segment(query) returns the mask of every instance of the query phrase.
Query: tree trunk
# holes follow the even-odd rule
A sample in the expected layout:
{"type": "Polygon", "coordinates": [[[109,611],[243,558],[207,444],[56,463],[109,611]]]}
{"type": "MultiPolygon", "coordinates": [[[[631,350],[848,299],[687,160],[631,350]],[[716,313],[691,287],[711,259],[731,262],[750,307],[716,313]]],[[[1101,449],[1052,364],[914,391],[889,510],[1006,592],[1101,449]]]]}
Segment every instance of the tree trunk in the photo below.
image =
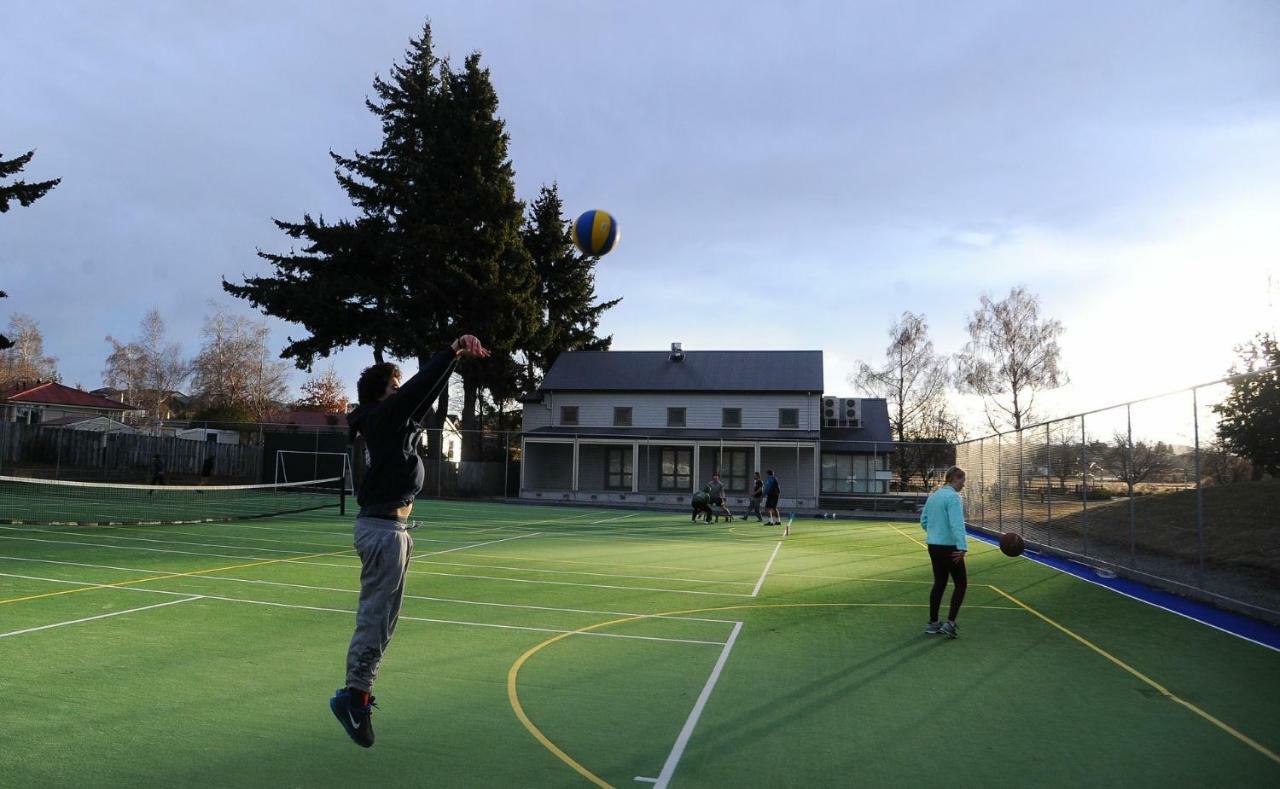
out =
{"type": "Polygon", "coordinates": [[[473,376],[464,376],[463,383],[464,397],[461,417],[462,421],[462,458],[470,460],[479,460],[482,448],[480,426],[477,412],[479,403],[480,382],[473,376]]]}

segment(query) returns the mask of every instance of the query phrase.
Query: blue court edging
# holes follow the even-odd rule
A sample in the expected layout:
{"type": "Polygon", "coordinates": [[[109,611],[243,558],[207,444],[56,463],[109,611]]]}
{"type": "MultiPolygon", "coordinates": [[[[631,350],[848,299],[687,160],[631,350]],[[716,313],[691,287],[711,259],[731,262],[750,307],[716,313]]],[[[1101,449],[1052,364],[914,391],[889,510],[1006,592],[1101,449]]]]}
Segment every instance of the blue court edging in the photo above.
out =
{"type": "MultiPolygon", "coordinates": [[[[1076,561],[1028,550],[1023,557],[1126,596],[1199,622],[1280,652],[1280,628],[1250,617],[1216,608],[1210,605],[1191,600],[1154,588],[1133,580],[1119,577],[1109,579],[1098,576],[1093,569],[1076,561]]],[[[998,539],[967,527],[968,534],[983,542],[998,546],[998,539]]]]}

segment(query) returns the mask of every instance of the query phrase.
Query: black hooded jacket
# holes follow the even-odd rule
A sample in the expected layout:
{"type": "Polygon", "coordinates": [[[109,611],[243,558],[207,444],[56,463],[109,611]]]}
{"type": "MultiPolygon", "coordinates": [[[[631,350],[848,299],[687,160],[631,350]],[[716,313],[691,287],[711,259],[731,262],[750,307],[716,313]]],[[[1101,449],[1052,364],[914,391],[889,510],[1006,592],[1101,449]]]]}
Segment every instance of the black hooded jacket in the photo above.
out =
{"type": "Polygon", "coordinates": [[[423,486],[424,474],[422,463],[416,451],[415,440],[422,420],[430,406],[447,384],[456,360],[455,352],[448,348],[437,353],[412,377],[395,392],[378,402],[361,404],[347,416],[352,440],[358,434],[363,437],[369,461],[357,493],[357,500],[364,512],[375,512],[393,510],[413,501],[423,486]]]}

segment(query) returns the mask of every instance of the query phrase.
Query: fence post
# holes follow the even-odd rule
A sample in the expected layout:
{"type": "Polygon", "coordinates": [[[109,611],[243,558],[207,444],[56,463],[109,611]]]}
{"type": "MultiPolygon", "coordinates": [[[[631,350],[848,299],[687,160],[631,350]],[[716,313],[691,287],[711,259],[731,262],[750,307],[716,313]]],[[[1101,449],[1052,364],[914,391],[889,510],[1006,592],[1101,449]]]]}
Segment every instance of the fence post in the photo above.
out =
{"type": "Polygon", "coordinates": [[[1205,567],[1203,505],[1200,443],[1199,438],[1198,405],[1198,389],[1193,387],[1192,392],[1193,406],[1194,450],[1196,481],[1196,514],[1198,553],[1197,586],[1204,590],[1204,571],[1205,567]]]}
{"type": "Polygon", "coordinates": [[[504,448],[503,452],[504,482],[502,492],[502,498],[506,498],[509,494],[509,477],[510,455],[510,432],[504,432],[504,448]]]}
{"type": "Polygon", "coordinates": [[[1002,434],[996,433],[997,447],[997,472],[996,491],[997,521],[998,531],[1004,533],[1003,518],[1003,501],[1004,497],[1003,484],[1003,459],[1002,434]]]}
{"type": "Polygon", "coordinates": [[[1045,428],[1046,443],[1045,448],[1046,470],[1046,487],[1044,498],[1046,509],[1046,536],[1048,545],[1052,546],[1052,533],[1053,533],[1051,496],[1052,492],[1052,449],[1050,428],[1047,422],[1045,428]]]}
{"type": "Polygon", "coordinates": [[[1126,403],[1127,438],[1126,455],[1126,480],[1129,499],[1130,541],[1131,556],[1130,560],[1131,566],[1136,568],[1136,516],[1133,477],[1134,479],[1131,403],[1126,403]]]}
{"type": "Polygon", "coordinates": [[[1023,437],[1023,431],[1020,427],[1017,431],[1017,441],[1018,461],[1017,465],[1018,483],[1019,521],[1019,534],[1025,537],[1026,518],[1025,514],[1026,478],[1024,466],[1023,437]]]}
{"type": "Polygon", "coordinates": [[[1088,557],[1088,488],[1089,468],[1087,439],[1084,414],[1080,416],[1081,424],[1082,481],[1081,489],[1082,499],[1082,554],[1088,557]]]}

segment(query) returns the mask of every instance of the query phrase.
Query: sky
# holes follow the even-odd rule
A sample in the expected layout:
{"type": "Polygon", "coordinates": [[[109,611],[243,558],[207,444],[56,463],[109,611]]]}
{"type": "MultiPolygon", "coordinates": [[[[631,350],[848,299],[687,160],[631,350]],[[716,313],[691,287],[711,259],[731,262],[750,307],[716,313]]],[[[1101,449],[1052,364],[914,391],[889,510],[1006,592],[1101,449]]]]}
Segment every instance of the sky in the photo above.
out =
{"type": "MultiPolygon", "coordinates": [[[[809,349],[823,350],[827,394],[857,395],[848,378],[859,360],[882,361],[890,323],[905,310],[926,315],[937,351],[954,354],[983,292],[1000,299],[1017,284],[1040,296],[1043,314],[1063,322],[1062,363],[1072,382],[1043,398],[1043,413],[1063,415],[1217,379],[1233,364],[1233,346],[1280,323],[1280,4],[1271,0],[1214,2],[483,2],[57,2],[8,0],[0,35],[0,157],[37,150],[23,177],[63,181],[39,203],[0,216],[0,327],[16,312],[35,317],[65,382],[97,388],[109,347],[104,337],[133,338],[146,311],[156,307],[189,356],[199,350],[201,322],[214,302],[249,315],[252,308],[222,292],[220,282],[271,272],[255,250],[286,251],[289,241],[270,220],[354,216],[327,154],[376,148],[380,127],[362,102],[430,18],[438,53],[458,61],[478,49],[498,91],[520,198],[531,201],[542,184],[557,182],[568,213],[604,208],[619,219],[620,243],[598,266],[597,295],[624,299],[601,323],[616,349],[809,349]]],[[[334,355],[332,365],[351,384],[372,353],[357,347],[334,355]]],[[[305,332],[271,318],[274,348],[305,332]]],[[[957,408],[974,418],[973,400],[959,398],[957,408]]]]}

